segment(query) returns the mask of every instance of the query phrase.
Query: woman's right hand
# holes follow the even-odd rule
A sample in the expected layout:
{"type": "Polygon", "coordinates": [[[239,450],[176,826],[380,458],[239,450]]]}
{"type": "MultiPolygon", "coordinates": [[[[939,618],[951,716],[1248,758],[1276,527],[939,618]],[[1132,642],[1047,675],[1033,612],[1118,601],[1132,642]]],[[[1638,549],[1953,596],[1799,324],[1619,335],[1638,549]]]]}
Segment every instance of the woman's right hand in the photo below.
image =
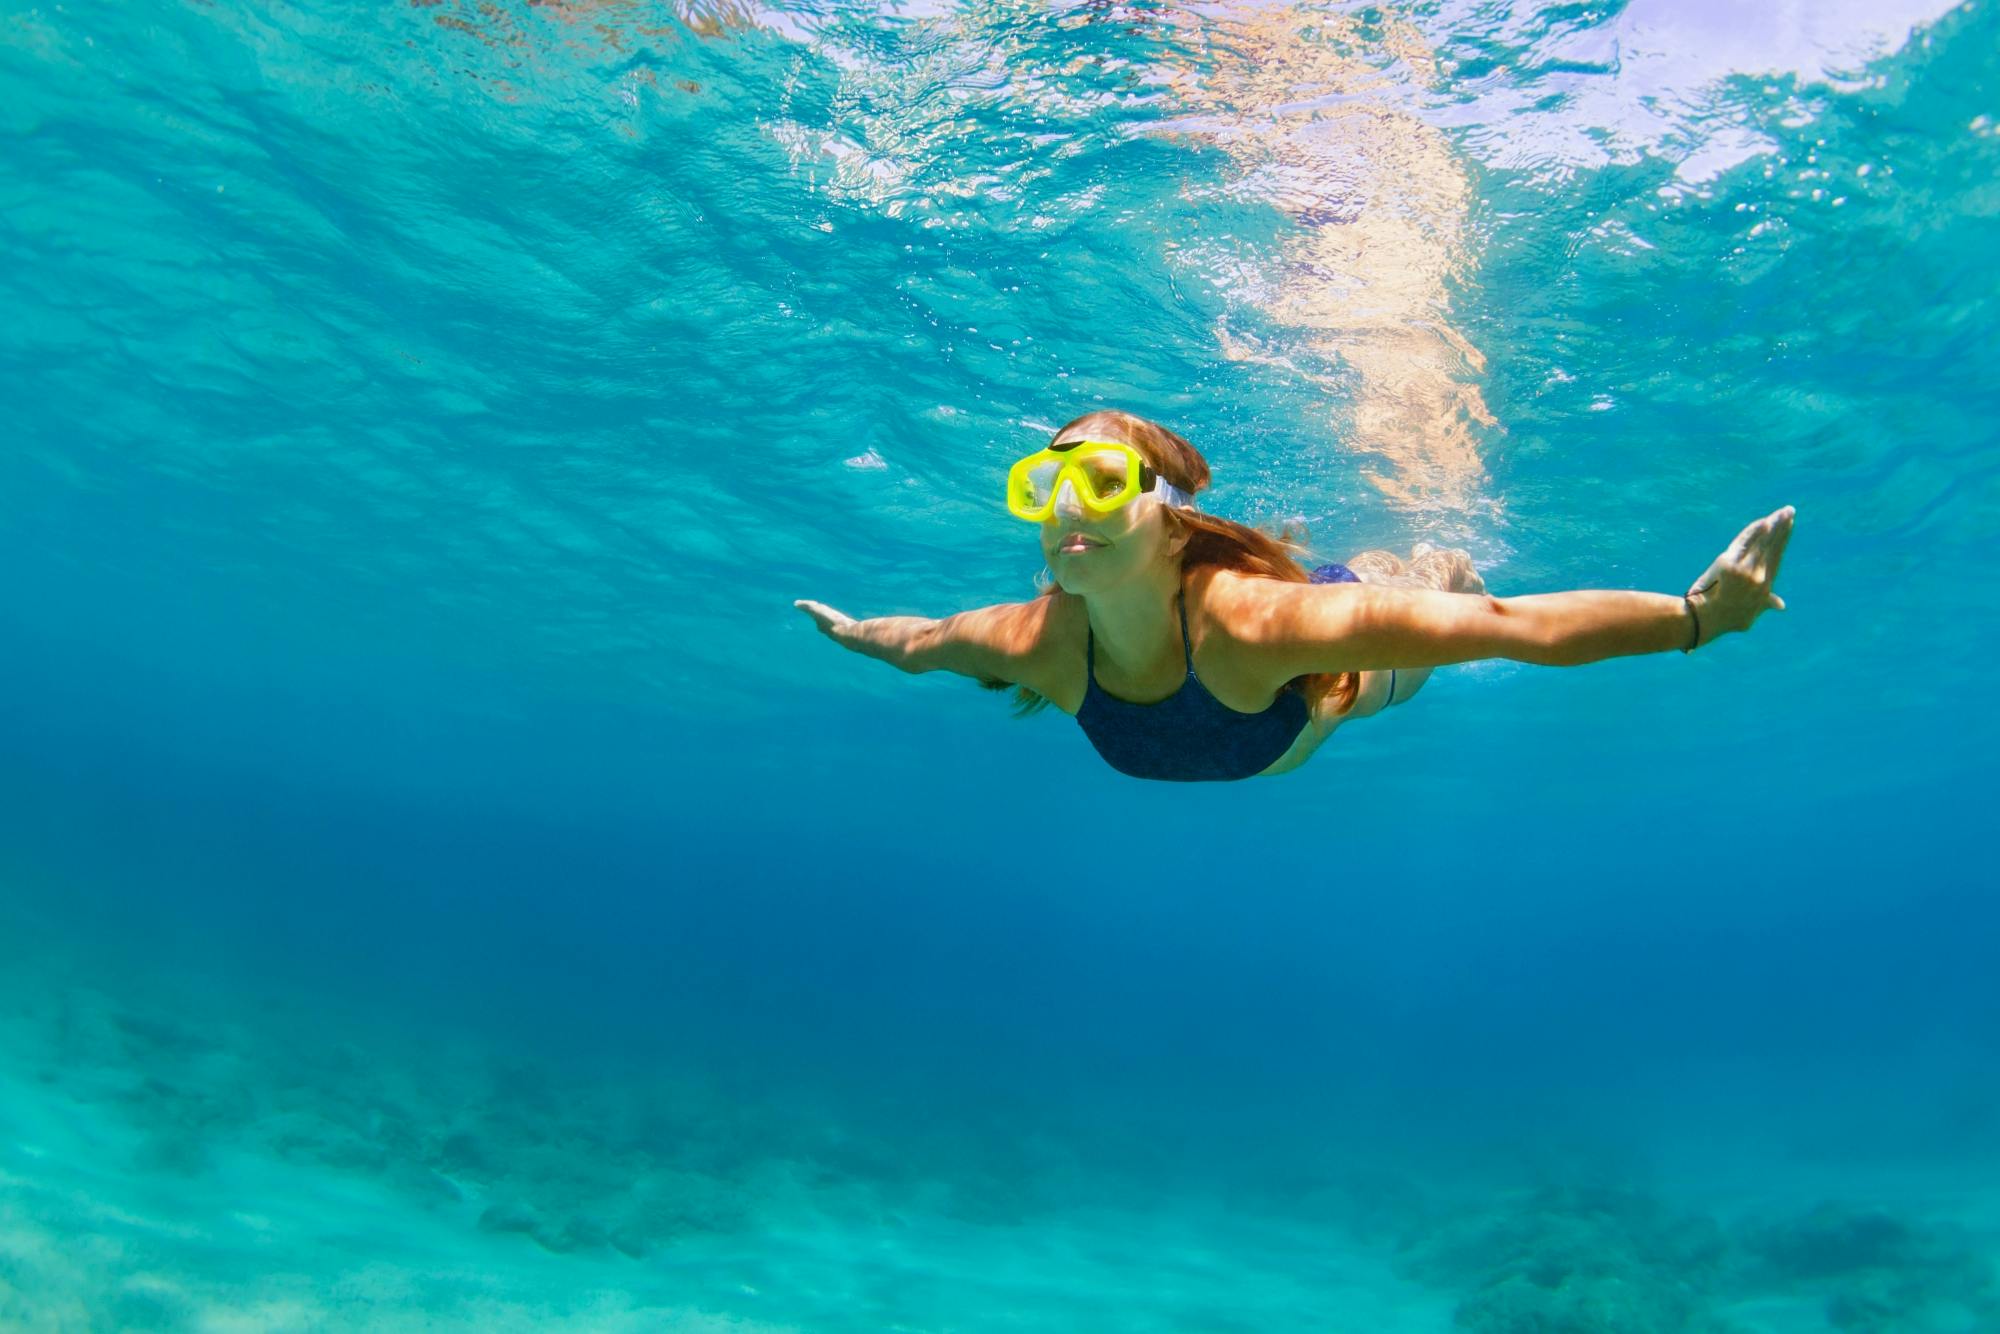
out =
{"type": "Polygon", "coordinates": [[[794,602],[794,606],[807,614],[823,634],[846,647],[851,646],[840,635],[840,631],[857,623],[855,618],[817,601],[801,599],[794,602]]]}
{"type": "Polygon", "coordinates": [[[1724,633],[1747,630],[1762,612],[1769,609],[1785,610],[1785,602],[1771,590],[1792,531],[1795,510],[1788,506],[1750,524],[1710,566],[1688,591],[1699,620],[1699,647],[1724,633]]]}

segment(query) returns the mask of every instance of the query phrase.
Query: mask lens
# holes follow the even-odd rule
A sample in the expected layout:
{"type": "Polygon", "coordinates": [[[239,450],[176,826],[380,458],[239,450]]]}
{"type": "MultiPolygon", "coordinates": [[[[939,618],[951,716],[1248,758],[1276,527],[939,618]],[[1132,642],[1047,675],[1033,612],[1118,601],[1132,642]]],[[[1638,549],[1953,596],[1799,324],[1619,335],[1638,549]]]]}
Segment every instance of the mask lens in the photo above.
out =
{"type": "Polygon", "coordinates": [[[1101,504],[1112,502],[1124,496],[1131,482],[1131,469],[1128,457],[1120,452],[1100,449],[1080,459],[1078,467],[1097,502],[1101,504]]]}
{"type": "Polygon", "coordinates": [[[1027,498],[1031,505],[1037,508],[1047,504],[1052,500],[1062,468],[1061,463],[1053,460],[1045,460],[1023,471],[1023,482],[1027,498]]]}

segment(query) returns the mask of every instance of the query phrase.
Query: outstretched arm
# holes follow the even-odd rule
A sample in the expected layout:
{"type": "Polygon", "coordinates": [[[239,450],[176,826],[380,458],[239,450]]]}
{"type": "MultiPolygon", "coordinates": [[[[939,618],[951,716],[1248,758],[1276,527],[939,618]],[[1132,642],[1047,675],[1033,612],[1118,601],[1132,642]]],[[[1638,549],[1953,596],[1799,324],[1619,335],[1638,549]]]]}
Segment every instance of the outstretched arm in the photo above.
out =
{"type": "Polygon", "coordinates": [[[1047,598],[1032,603],[1006,604],[976,609],[940,619],[911,616],[895,616],[859,620],[813,600],[796,600],[794,606],[808,614],[822,632],[842,646],[916,674],[940,669],[988,681],[1024,683],[1033,649],[1038,644],[1047,611],[1047,598]]]}
{"type": "Polygon", "coordinates": [[[1746,630],[1765,609],[1785,607],[1771,589],[1792,529],[1794,511],[1788,506],[1748,526],[1684,596],[1617,590],[1590,590],[1501,598],[1369,585],[1279,586],[1258,614],[1245,619],[1245,638],[1276,680],[1309,673],[1432,667],[1487,658],[1504,658],[1546,665],[1578,665],[1620,656],[1697,647],[1724,633],[1746,630]]]}

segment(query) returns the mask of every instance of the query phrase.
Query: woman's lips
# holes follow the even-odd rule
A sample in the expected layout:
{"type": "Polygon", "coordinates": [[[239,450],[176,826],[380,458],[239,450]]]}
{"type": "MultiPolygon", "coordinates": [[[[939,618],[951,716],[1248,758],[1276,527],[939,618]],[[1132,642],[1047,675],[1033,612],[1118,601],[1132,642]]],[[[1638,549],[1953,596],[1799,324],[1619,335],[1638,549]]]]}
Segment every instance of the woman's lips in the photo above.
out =
{"type": "Polygon", "coordinates": [[[1099,548],[1108,544],[1079,534],[1073,534],[1063,539],[1058,549],[1060,554],[1074,554],[1099,548]]]}

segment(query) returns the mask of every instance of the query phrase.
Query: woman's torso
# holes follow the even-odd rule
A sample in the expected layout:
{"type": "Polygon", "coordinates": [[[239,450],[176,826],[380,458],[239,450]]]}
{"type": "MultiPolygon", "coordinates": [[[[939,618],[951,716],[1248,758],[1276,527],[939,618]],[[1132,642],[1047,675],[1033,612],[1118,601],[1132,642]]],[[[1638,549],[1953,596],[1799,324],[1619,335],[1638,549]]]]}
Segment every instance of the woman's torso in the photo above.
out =
{"type": "MultiPolygon", "coordinates": [[[[1340,721],[1331,701],[1305,699],[1291,683],[1274,690],[1261,677],[1242,642],[1223,631],[1209,609],[1209,594],[1219,571],[1200,569],[1183,580],[1184,641],[1178,628],[1168,647],[1143,663],[1119,662],[1093,643],[1083,598],[1055,592],[1040,650],[1047,697],[1059,708],[1083,722],[1102,752],[1106,732],[1191,723],[1215,744],[1261,747],[1276,757],[1253,771],[1258,776],[1283,772],[1303,762],[1340,721]],[[1131,707],[1168,706],[1158,718],[1131,707]]],[[[1144,737],[1135,739],[1142,753],[1147,749],[1144,737]]]]}

